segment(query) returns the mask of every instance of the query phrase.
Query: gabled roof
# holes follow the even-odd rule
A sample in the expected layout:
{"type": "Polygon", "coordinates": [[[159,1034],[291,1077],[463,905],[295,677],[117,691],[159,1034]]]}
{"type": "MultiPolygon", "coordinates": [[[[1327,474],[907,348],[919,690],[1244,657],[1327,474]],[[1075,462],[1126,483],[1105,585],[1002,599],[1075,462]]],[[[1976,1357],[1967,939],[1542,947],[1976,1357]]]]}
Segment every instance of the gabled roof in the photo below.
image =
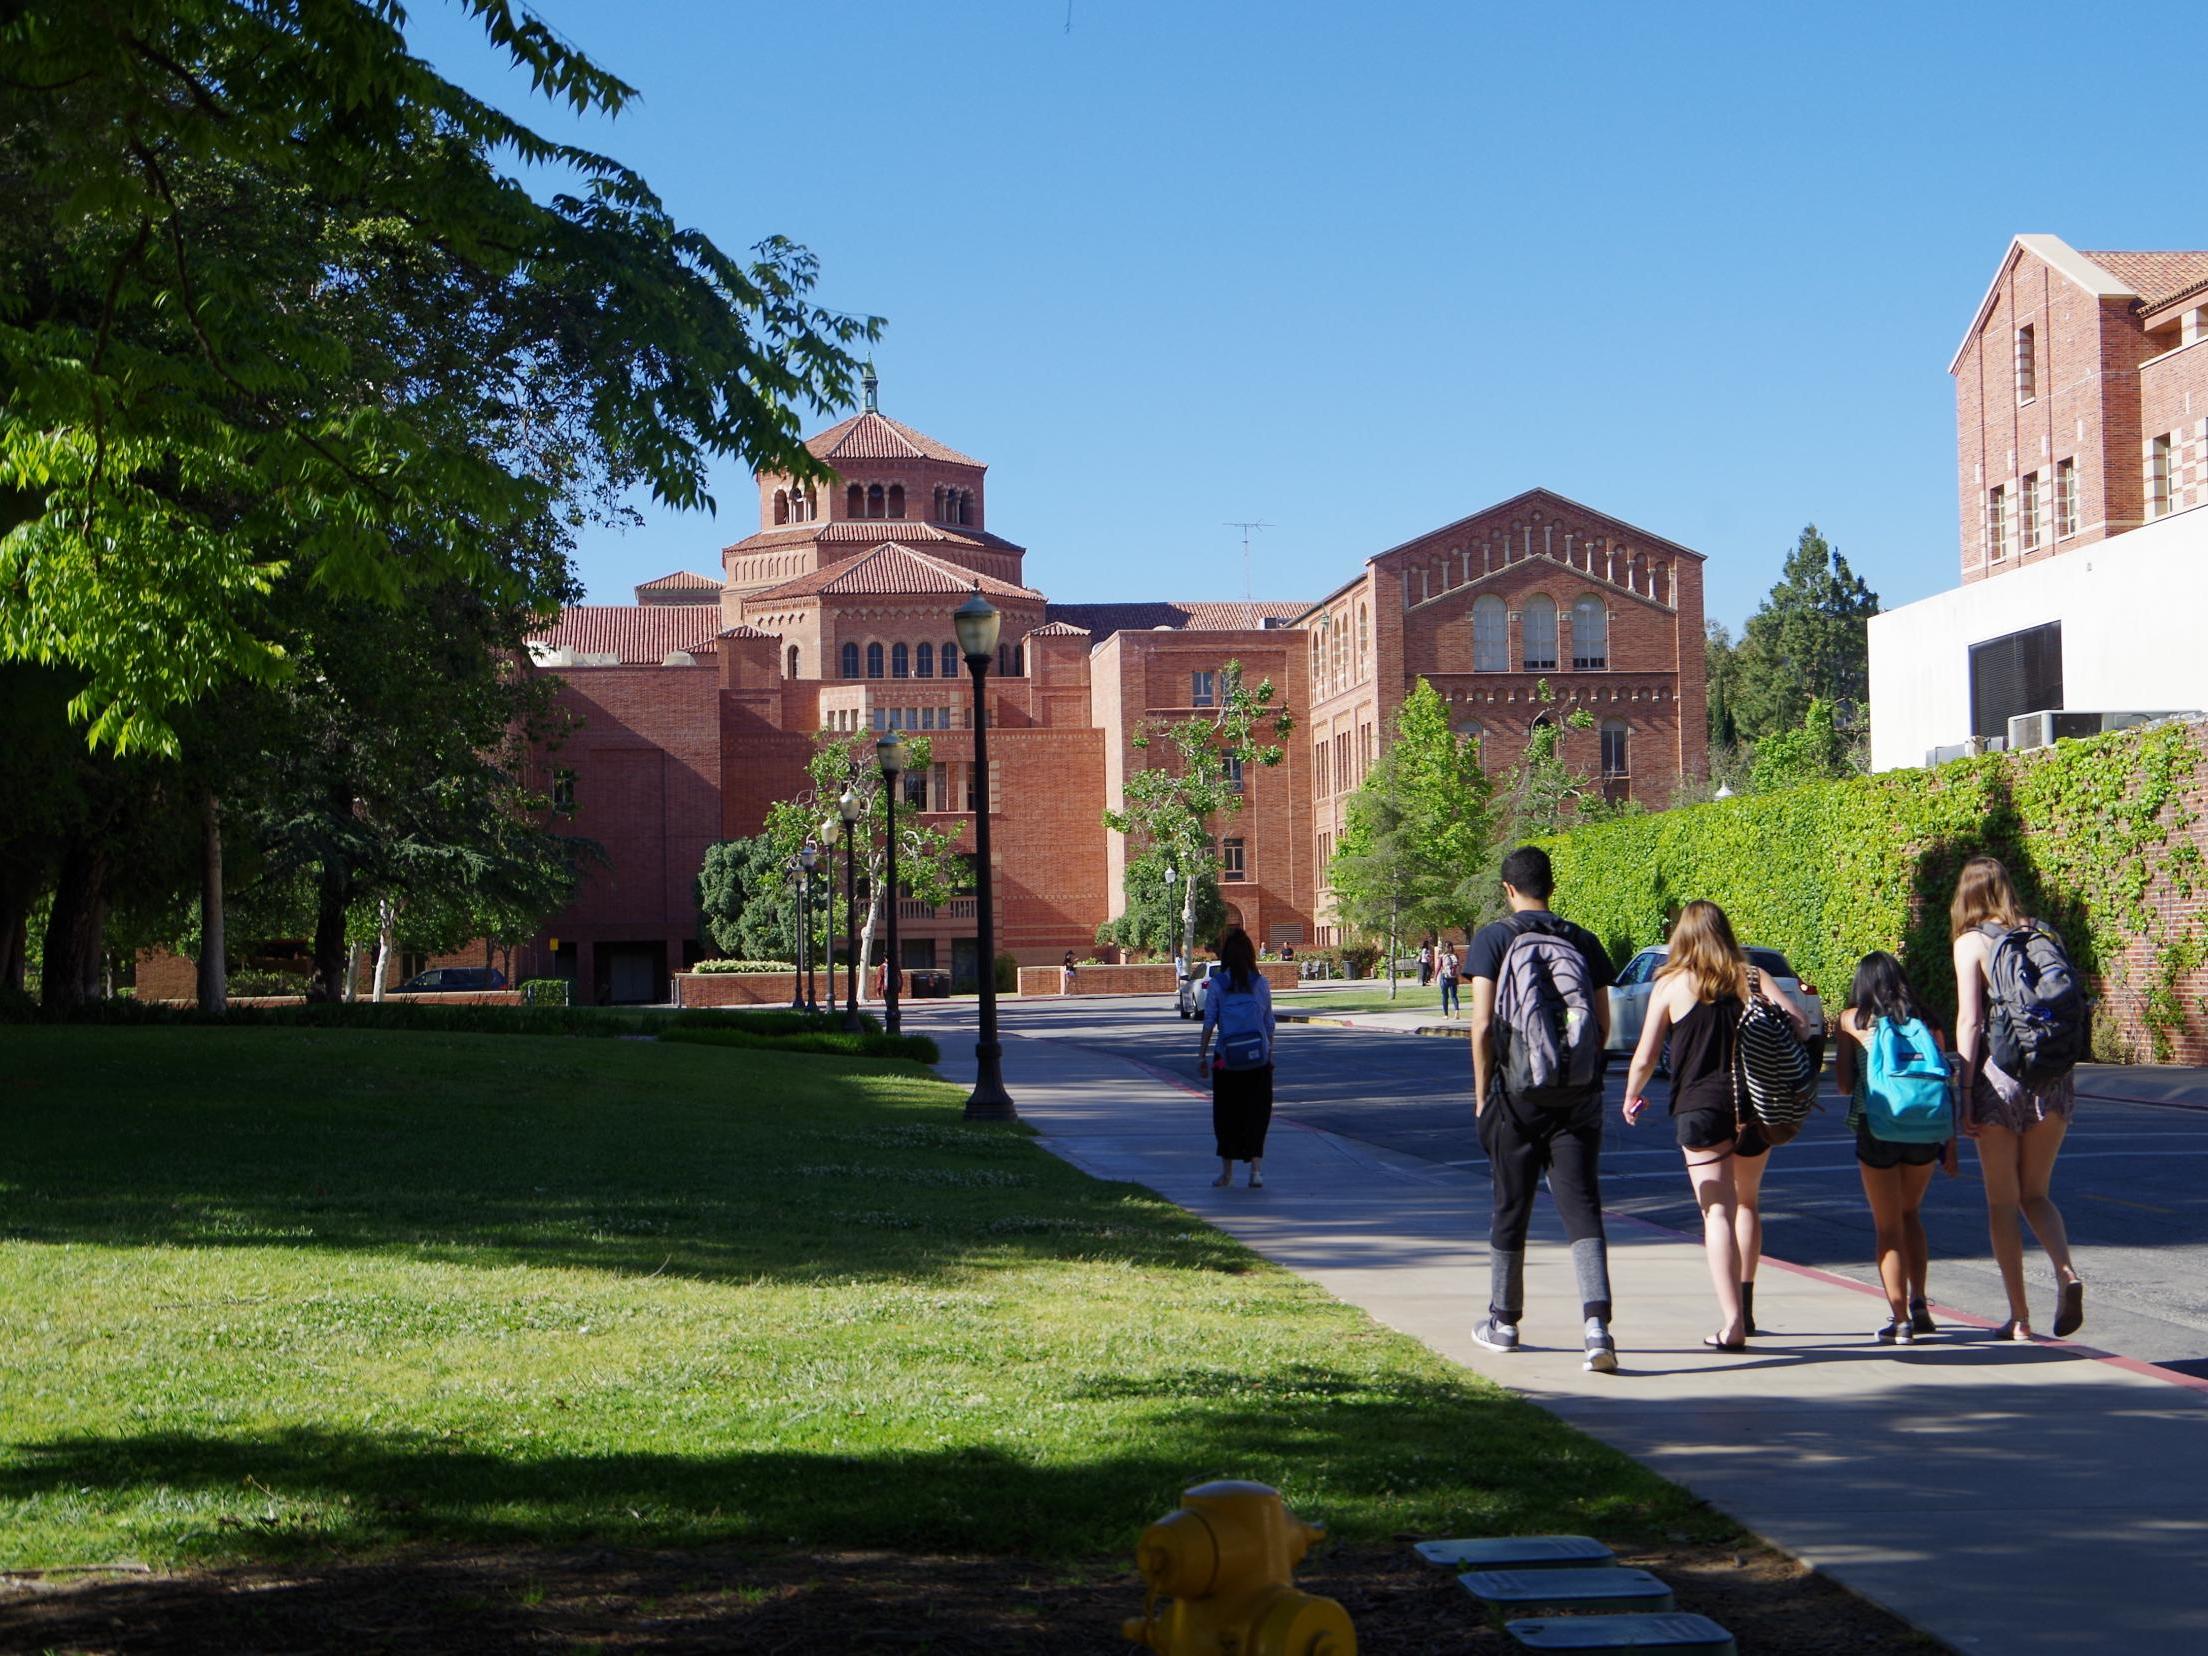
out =
{"type": "Polygon", "coordinates": [[[754,533],[723,549],[732,552],[807,544],[879,543],[888,536],[909,544],[943,544],[1017,553],[1026,549],[992,533],[969,527],[955,527],[910,519],[843,519],[792,525],[780,525],[754,533]]]}
{"type": "Polygon", "coordinates": [[[2003,280],[2020,254],[2027,252],[2096,299],[2138,299],[2138,292],[2114,272],[2052,234],[2034,233],[2013,236],[1950,362],[1948,372],[1954,375],[1968,347],[1978,336],[1996,300],[2003,280]]]}
{"type": "Polygon", "coordinates": [[[721,629],[716,635],[717,638],[732,639],[778,639],[781,635],[767,632],[746,623],[721,629]]]}
{"type": "Polygon", "coordinates": [[[744,595],[745,603],[813,596],[947,594],[970,592],[977,585],[987,595],[1041,601],[1041,593],[943,561],[892,539],[865,554],[744,595]]]}
{"type": "Polygon", "coordinates": [[[983,463],[948,447],[929,436],[873,410],[865,410],[807,440],[806,446],[815,457],[837,467],[850,461],[927,459],[978,469],[986,469],[983,463]]]}
{"type": "Polygon", "coordinates": [[[2086,252],[2081,255],[2137,293],[2142,312],[2156,310],[2208,284],[2208,251],[2176,250],[2172,251],[2086,252]]]}
{"type": "Polygon", "coordinates": [[[718,591],[722,585],[718,578],[692,572],[679,570],[638,585],[637,593],[672,591],[718,591]]]}
{"type": "Polygon", "coordinates": [[[1173,630],[1178,631],[1224,631],[1257,630],[1283,626],[1306,606],[1285,602],[1149,602],[1049,604],[1045,616],[1051,623],[1063,623],[1096,636],[1099,640],[1121,631],[1173,630]]]}
{"type": "Polygon", "coordinates": [[[1039,637],[1087,637],[1091,635],[1088,629],[1063,621],[1051,621],[1030,630],[1026,636],[1030,638],[1039,637]]]}
{"type": "Polygon", "coordinates": [[[554,624],[529,640],[550,650],[569,650],[584,656],[611,656],[621,665],[659,665],[671,652],[707,649],[719,631],[719,610],[701,605],[582,605],[566,606],[554,624]]]}

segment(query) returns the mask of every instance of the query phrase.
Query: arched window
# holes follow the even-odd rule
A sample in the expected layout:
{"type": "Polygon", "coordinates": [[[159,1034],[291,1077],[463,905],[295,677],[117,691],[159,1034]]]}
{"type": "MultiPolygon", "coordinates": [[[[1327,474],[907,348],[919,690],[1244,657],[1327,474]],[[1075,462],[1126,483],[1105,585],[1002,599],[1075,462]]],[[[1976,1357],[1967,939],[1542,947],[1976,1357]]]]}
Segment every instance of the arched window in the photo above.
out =
{"type": "Polygon", "coordinates": [[[794,521],[810,521],[817,513],[817,501],[811,490],[806,485],[797,485],[792,492],[792,515],[794,521]]]}
{"type": "Polygon", "coordinates": [[[997,670],[1000,676],[1010,676],[1010,644],[1000,642],[997,648],[997,670]]]}
{"type": "Polygon", "coordinates": [[[883,519],[885,512],[885,495],[883,486],[877,483],[870,486],[867,491],[867,516],[871,519],[883,519]]]}
{"type": "Polygon", "coordinates": [[[1499,672],[1508,670],[1507,613],[1504,601],[1498,596],[1488,595],[1476,600],[1473,613],[1473,666],[1475,671],[1499,672]]]}
{"type": "Polygon", "coordinates": [[[1606,720],[1600,727],[1601,747],[1601,774],[1606,779],[1623,778],[1629,774],[1629,730],[1624,720],[1606,720]]]}
{"type": "Polygon", "coordinates": [[[1557,665],[1557,609],[1553,600],[1542,594],[1536,594],[1526,600],[1521,611],[1523,671],[1554,671],[1557,665]]]}
{"type": "Polygon", "coordinates": [[[938,484],[933,491],[933,508],[932,515],[935,521],[944,521],[945,514],[946,490],[938,484]]]}
{"type": "Polygon", "coordinates": [[[1357,614],[1356,668],[1358,680],[1363,681],[1368,675],[1370,632],[1368,607],[1360,603],[1357,614]]]}
{"type": "Polygon", "coordinates": [[[777,489],[773,497],[773,522],[778,525],[789,523],[791,510],[790,497],[786,491],[777,489]]]}
{"type": "Polygon", "coordinates": [[[934,674],[934,647],[932,643],[924,641],[916,646],[915,676],[921,678],[932,678],[934,674]]]}
{"type": "Polygon", "coordinates": [[[860,484],[852,483],[847,487],[846,507],[847,517],[853,519],[864,518],[864,492],[860,484]]]}
{"type": "Polygon", "coordinates": [[[903,520],[906,514],[905,491],[902,484],[892,484],[888,491],[888,515],[890,519],[903,520]]]}
{"type": "Polygon", "coordinates": [[[960,659],[955,643],[946,640],[940,647],[941,673],[944,678],[956,677],[956,665],[960,659]]]}
{"type": "Polygon", "coordinates": [[[866,676],[870,679],[881,679],[884,674],[884,651],[882,645],[877,642],[868,644],[866,651],[866,676]]]}
{"type": "Polygon", "coordinates": [[[970,525],[972,521],[971,508],[972,501],[971,492],[961,490],[958,496],[958,516],[957,520],[960,525],[970,525]]]}
{"type": "Polygon", "coordinates": [[[1480,720],[1469,712],[1457,712],[1452,719],[1452,729],[1459,736],[1477,743],[1483,738],[1484,730],[1480,720]]]}
{"type": "Polygon", "coordinates": [[[860,675],[860,647],[854,642],[847,642],[842,645],[840,653],[842,677],[846,679],[857,679],[860,675]]]}
{"type": "Polygon", "coordinates": [[[1013,645],[1012,668],[1013,676],[1025,677],[1024,654],[1024,642],[1013,645]]]}
{"type": "Polygon", "coordinates": [[[788,647],[787,655],[786,678],[795,679],[799,676],[799,647],[793,644],[788,647]]]}
{"type": "Polygon", "coordinates": [[[1603,670],[1607,668],[1607,610],[1599,598],[1590,594],[1575,601],[1572,614],[1573,665],[1575,670],[1603,670]]]}
{"type": "Polygon", "coordinates": [[[891,677],[899,679],[910,677],[909,651],[906,644],[900,642],[891,647],[891,677]]]}

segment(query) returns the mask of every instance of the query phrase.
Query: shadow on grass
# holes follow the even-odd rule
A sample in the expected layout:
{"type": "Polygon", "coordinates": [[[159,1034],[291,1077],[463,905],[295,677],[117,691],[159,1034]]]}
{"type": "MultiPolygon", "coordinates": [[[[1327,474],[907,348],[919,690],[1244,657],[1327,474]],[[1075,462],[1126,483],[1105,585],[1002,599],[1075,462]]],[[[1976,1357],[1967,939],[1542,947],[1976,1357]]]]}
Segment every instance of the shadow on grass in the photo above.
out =
{"type": "Polygon", "coordinates": [[[29,1029],[12,1034],[8,1162],[0,1183],[0,1241],[203,1248],[285,1248],[487,1266],[530,1265],[726,1280],[908,1279],[964,1269],[1075,1259],[1230,1272],[1248,1268],[1246,1253],[1142,1190],[1094,1182],[1038,1149],[1025,1129],[961,1123],[958,1093],[914,1066],[640,1043],[498,1037],[185,1029],[29,1029]]]}

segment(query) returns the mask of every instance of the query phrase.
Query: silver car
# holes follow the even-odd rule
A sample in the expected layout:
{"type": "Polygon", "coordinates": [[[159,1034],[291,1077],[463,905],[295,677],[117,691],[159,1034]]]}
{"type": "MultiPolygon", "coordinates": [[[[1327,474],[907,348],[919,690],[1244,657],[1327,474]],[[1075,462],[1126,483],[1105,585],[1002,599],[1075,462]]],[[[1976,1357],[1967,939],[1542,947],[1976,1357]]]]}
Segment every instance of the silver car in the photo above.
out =
{"type": "MultiPolygon", "coordinates": [[[[1609,990],[1610,1024],[1608,1051],[1630,1055],[1638,1044],[1656,974],[1668,956],[1668,946],[1660,945],[1640,950],[1619,973],[1609,990]]],[[[1783,954],[1776,950],[1750,947],[1745,952],[1760,974],[1771,979],[1802,1003],[1810,1018],[1812,1046],[1821,1046],[1826,1028],[1821,998],[1815,986],[1802,980],[1783,954]]]]}

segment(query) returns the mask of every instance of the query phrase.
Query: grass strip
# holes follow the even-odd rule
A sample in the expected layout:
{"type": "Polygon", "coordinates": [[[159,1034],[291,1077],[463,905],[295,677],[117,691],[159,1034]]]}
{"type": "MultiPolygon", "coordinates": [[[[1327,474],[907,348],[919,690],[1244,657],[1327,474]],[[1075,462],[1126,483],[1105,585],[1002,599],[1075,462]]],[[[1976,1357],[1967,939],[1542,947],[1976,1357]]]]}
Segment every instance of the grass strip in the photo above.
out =
{"type": "Polygon", "coordinates": [[[963,1124],[960,1091],[913,1065],[693,1045],[288,1028],[26,1028],[6,1032],[0,1207],[0,1569],[136,1559],[156,1565],[470,1543],[871,1547],[1067,1559],[1116,1554],[1191,1481],[1230,1474],[1267,1480],[1349,1542],[1417,1533],[1588,1531],[1610,1538],[1731,1531],[1681,1490],[1374,1322],[1140,1188],[1094,1181],[1039,1150],[1023,1127],[963,1124]]]}

